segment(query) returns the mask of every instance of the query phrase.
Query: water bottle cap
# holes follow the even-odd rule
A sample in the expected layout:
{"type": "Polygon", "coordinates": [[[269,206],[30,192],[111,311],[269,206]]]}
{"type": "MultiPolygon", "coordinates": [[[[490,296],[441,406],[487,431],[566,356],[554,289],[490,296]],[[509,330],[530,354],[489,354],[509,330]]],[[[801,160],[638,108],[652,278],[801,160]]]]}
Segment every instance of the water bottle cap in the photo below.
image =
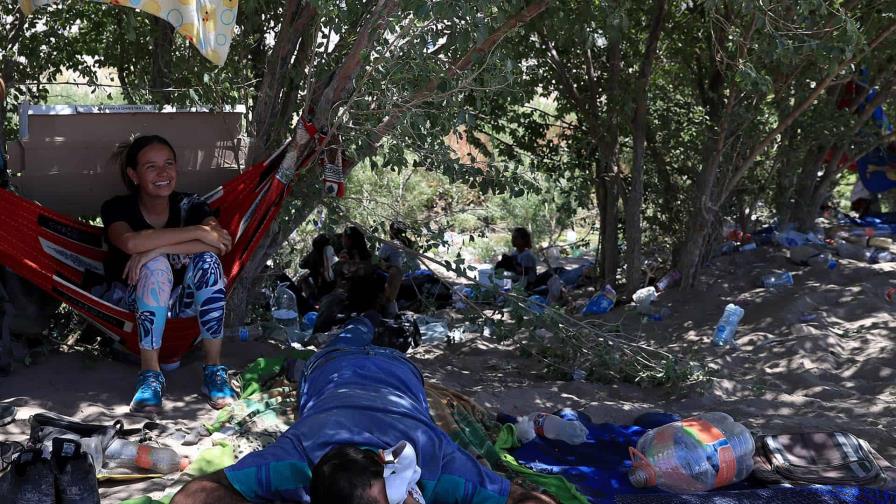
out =
{"type": "Polygon", "coordinates": [[[184,457],[180,459],[179,466],[179,470],[182,471],[186,470],[186,468],[190,465],[190,461],[188,457],[184,457]]]}
{"type": "Polygon", "coordinates": [[[634,447],[629,446],[629,453],[633,466],[629,473],[629,479],[633,486],[639,488],[656,486],[656,472],[646,457],[634,447]]]}

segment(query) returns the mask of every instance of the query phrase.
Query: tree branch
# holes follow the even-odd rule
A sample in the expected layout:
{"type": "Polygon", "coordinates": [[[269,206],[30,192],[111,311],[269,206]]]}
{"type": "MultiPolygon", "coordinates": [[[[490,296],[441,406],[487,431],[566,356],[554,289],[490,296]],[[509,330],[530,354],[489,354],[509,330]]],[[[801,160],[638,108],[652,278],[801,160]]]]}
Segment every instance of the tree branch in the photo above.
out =
{"type": "Polygon", "coordinates": [[[366,144],[357,155],[356,163],[371,155],[375,152],[383,138],[392,131],[413,105],[429,98],[434,94],[441,82],[455,77],[468,70],[477,59],[493,50],[506,35],[520,26],[525,24],[539,14],[550,4],[551,0],[536,0],[507,20],[488,37],[475,45],[459,60],[448,68],[446,72],[440,77],[434,78],[417,91],[403,104],[393,108],[368,137],[366,144]]]}
{"type": "Polygon", "coordinates": [[[726,201],[737,184],[746,173],[753,165],[760,154],[765,151],[782,132],[791,126],[798,117],[809,108],[839,74],[850,65],[862,59],[896,31],[896,23],[895,21],[877,35],[860,55],[848,58],[839,64],[835,70],[816,86],[810,95],[793,109],[771,132],[750,151],[725,186],[718,201],[719,206],[726,201]]]}

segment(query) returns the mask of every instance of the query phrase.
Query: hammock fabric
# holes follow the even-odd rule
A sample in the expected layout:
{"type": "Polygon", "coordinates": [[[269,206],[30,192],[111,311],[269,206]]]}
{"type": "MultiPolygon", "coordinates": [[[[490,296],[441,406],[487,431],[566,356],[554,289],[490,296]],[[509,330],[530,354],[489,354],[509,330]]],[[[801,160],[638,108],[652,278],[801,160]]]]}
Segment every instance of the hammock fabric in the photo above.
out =
{"type": "MultiPolygon", "coordinates": [[[[93,226],[58,213],[6,190],[0,190],[0,208],[4,208],[4,218],[0,226],[0,263],[67,304],[116,339],[132,352],[139,353],[137,330],[134,313],[110,304],[87,291],[104,280],[103,262],[107,251],[102,227],[93,226]]],[[[290,187],[294,173],[315,157],[313,152],[295,166],[280,166],[287,150],[285,145],[269,159],[252,167],[204,197],[233,238],[233,248],[222,259],[228,291],[257,248],[260,241],[277,216],[290,187]]],[[[179,361],[198,339],[199,329],[196,317],[167,319],[159,361],[166,364],[179,361]]],[[[324,139],[311,124],[305,122],[305,130],[320,144],[324,139]]]]}

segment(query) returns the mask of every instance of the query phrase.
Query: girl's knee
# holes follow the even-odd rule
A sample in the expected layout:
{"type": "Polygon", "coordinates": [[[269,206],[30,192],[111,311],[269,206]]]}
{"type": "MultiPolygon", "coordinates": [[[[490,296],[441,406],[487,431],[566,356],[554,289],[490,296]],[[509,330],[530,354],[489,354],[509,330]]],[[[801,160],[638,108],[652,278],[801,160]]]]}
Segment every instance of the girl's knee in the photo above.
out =
{"type": "Polygon", "coordinates": [[[137,299],[153,304],[166,303],[173,287],[174,279],[173,271],[169,262],[166,257],[157,257],[147,262],[141,269],[136,288],[137,299]]]}
{"type": "Polygon", "coordinates": [[[223,268],[220,259],[214,254],[210,252],[203,252],[192,255],[189,271],[189,279],[197,291],[209,288],[220,287],[224,285],[224,279],[223,268]]]}
{"type": "Polygon", "coordinates": [[[173,276],[173,272],[171,265],[166,256],[163,255],[146,262],[142,267],[140,271],[142,276],[144,273],[158,275],[164,275],[173,276]]]}

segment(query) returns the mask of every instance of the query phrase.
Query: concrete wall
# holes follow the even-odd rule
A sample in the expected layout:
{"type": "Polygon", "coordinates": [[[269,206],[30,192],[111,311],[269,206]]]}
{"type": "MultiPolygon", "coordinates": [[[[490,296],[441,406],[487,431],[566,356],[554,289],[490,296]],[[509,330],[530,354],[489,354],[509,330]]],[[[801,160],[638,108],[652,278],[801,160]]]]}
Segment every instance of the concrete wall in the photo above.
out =
{"type": "Polygon", "coordinates": [[[241,137],[242,109],[231,112],[186,111],[169,110],[158,112],[147,106],[94,107],[72,106],[36,106],[24,104],[20,107],[20,140],[8,144],[10,170],[14,175],[12,182],[23,195],[55,210],[74,216],[98,216],[100,204],[111,196],[125,192],[117,167],[109,160],[117,144],[126,141],[134,134],[158,134],[168,139],[177,151],[178,171],[178,190],[204,194],[240,172],[245,150],[241,137]]]}

